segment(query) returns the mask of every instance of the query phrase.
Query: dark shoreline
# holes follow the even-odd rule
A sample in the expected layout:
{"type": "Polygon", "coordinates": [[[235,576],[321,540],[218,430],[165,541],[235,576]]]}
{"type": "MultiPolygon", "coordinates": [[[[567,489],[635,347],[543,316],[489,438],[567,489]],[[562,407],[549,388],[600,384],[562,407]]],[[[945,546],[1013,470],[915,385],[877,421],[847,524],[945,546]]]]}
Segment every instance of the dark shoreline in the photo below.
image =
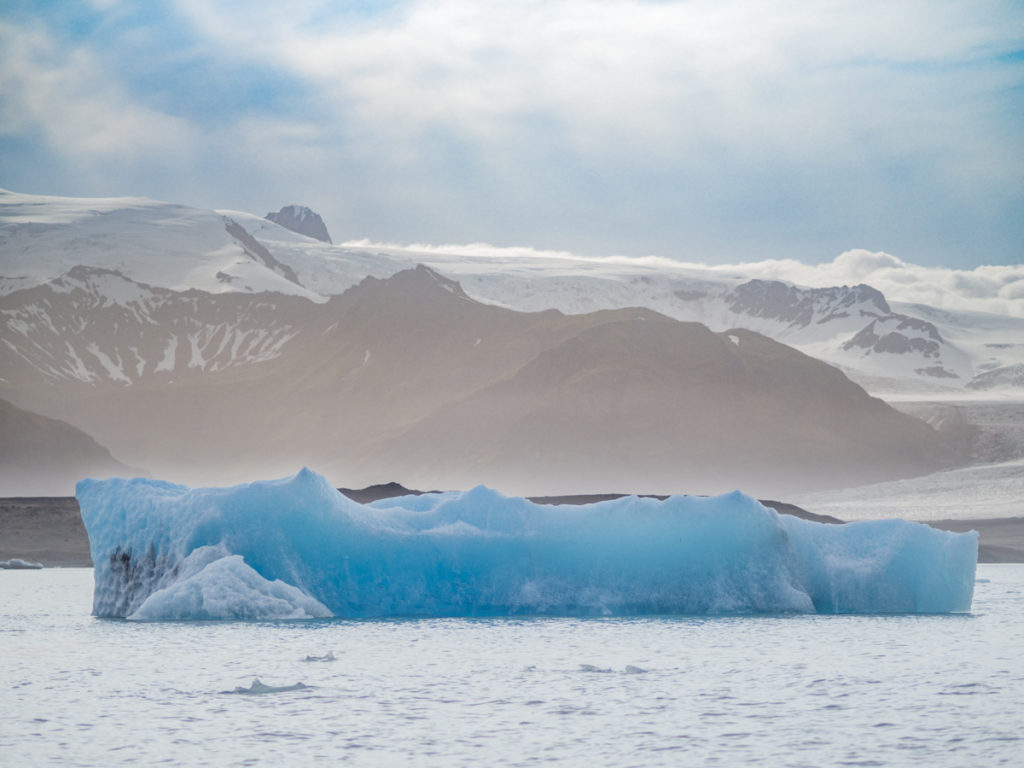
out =
{"type": "MultiPolygon", "coordinates": [[[[18,498],[0,498],[0,562],[16,558],[50,567],[92,567],[88,539],[81,519],[77,500],[73,497],[22,497],[18,498]]],[[[976,530],[980,534],[979,563],[1024,563],[1024,517],[988,519],[927,521],[928,525],[941,529],[958,532],[976,530]]],[[[348,496],[363,503],[411,492],[396,484],[359,489],[339,489],[348,496]]],[[[579,504],[616,498],[617,494],[535,497],[535,502],[549,504],[579,504]]],[[[774,501],[762,501],[782,514],[788,514],[825,523],[841,523],[838,519],[813,514],[796,506],[774,501]]]]}

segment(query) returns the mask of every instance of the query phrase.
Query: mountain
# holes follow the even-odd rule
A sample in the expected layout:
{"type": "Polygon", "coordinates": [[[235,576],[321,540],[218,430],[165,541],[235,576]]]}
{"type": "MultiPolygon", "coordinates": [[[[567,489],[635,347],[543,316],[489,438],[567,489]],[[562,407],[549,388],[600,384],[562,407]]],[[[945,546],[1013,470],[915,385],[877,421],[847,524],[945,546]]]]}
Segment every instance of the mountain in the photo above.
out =
{"type": "Polygon", "coordinates": [[[949,460],[931,429],[896,415],[883,401],[869,397],[837,369],[745,329],[716,334],[700,324],[679,322],[641,309],[605,314],[605,321],[545,350],[514,374],[448,405],[412,426],[385,447],[401,442],[401,458],[393,465],[403,478],[446,468],[458,488],[478,481],[502,487],[523,486],[522,472],[508,457],[529,457],[531,484],[547,493],[561,493],[568,477],[580,488],[636,488],[713,493],[734,487],[754,488],[763,493],[787,493],[808,483],[830,487],[872,482],[884,475],[915,475],[949,460]]]}
{"type": "Polygon", "coordinates": [[[47,386],[72,397],[78,385],[123,387],[135,383],[181,381],[226,368],[244,366],[273,358],[298,331],[310,301],[278,293],[213,294],[198,290],[176,291],[136,282],[113,270],[80,266],[47,283],[0,297],[0,315],[4,322],[0,360],[4,386],[27,391],[47,386]]]}
{"type": "MultiPolygon", "coordinates": [[[[564,311],[643,305],[679,320],[701,322],[718,332],[738,327],[756,331],[882,386],[887,378],[914,383],[925,389],[935,386],[962,387],[975,375],[974,366],[991,357],[991,348],[980,349],[952,342],[933,322],[895,310],[880,292],[866,285],[804,288],[779,281],[696,277],[668,273],[656,275],[589,276],[577,282],[556,274],[536,276],[529,289],[518,279],[492,273],[473,275],[466,288],[473,296],[523,310],[552,305],[564,311]]],[[[1024,339],[1024,320],[998,317],[1002,327],[986,340],[1024,339]]],[[[1024,359],[1024,346],[1005,347],[1007,359],[1024,359]]]]}
{"type": "MultiPolygon", "coordinates": [[[[720,333],[737,327],[755,331],[839,367],[876,394],[908,391],[958,393],[985,372],[1024,364],[1024,318],[939,309],[925,305],[890,302],[881,292],[867,285],[810,288],[659,259],[595,259],[511,251],[468,254],[456,248],[392,247],[349,244],[334,246],[293,231],[272,221],[238,211],[213,211],[137,198],[56,198],[0,192],[0,295],[43,285],[79,267],[107,270],[151,289],[242,295],[272,292],[320,303],[349,289],[368,276],[384,278],[421,263],[458,282],[468,296],[482,302],[526,312],[553,309],[569,314],[642,306],[678,320],[699,322],[720,333]]],[[[272,216],[293,222],[314,219],[295,205],[272,216]]],[[[1021,390],[1013,376],[1000,378],[1002,388],[1021,390]]]]}
{"type": "Polygon", "coordinates": [[[1020,391],[1024,349],[1024,320],[892,302],[870,285],[809,288],[658,260],[591,259],[526,252],[473,255],[452,249],[332,246],[244,212],[207,210],[137,198],[82,199],[41,197],[0,191],[0,394],[16,406],[80,428],[121,457],[158,474],[190,482],[223,482],[291,472],[306,463],[347,487],[399,478],[420,487],[453,487],[485,482],[515,493],[554,494],[642,489],[650,492],[745,490],[769,496],[906,476],[954,463],[962,458],[935,431],[870,397],[846,376],[880,391],[932,387],[963,394],[965,385],[1020,391]]]}
{"type": "Polygon", "coordinates": [[[353,256],[336,260],[332,246],[293,232],[271,221],[244,212],[207,210],[141,198],[69,198],[26,195],[0,190],[0,295],[45,284],[80,266],[116,271],[135,282],[174,291],[199,290],[210,294],[275,292],[320,301],[355,284],[368,275],[385,276],[413,265],[409,260],[353,256]]]}
{"type": "Polygon", "coordinates": [[[331,240],[325,224],[319,215],[307,207],[294,205],[282,207],[278,213],[270,212],[264,218],[280,225],[293,232],[330,244],[331,240]]]}
{"type": "Polygon", "coordinates": [[[76,480],[86,477],[102,478],[114,476],[134,476],[141,473],[113,459],[109,452],[84,432],[64,422],[44,417],[18,408],[5,400],[0,400],[0,432],[3,436],[0,446],[0,497],[54,495],[73,495],[76,480]]]}
{"type": "Polygon", "coordinates": [[[306,463],[340,483],[352,487],[397,477],[421,487],[456,487],[485,482],[516,493],[549,494],[642,489],[659,492],[715,492],[740,487],[766,496],[920,473],[955,461],[933,429],[869,396],[834,368],[758,334],[739,329],[721,333],[638,308],[569,315],[553,310],[525,313],[477,302],[455,282],[423,266],[381,279],[372,277],[322,303],[296,295],[175,291],[142,284],[114,271],[82,266],[53,281],[0,298],[4,344],[0,345],[0,391],[20,405],[68,421],[155,473],[192,482],[222,482],[290,472],[306,463]]]}

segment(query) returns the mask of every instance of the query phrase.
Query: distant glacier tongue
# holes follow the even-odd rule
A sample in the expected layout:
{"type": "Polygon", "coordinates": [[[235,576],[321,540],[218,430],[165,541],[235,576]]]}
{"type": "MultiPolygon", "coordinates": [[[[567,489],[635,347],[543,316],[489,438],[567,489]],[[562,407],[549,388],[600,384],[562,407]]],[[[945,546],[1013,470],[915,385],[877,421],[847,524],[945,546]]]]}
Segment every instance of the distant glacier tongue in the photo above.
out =
{"type": "Polygon", "coordinates": [[[778,514],[739,492],[712,498],[674,496],[664,501],[633,497],[579,506],[544,506],[479,487],[466,492],[408,496],[361,506],[340,494],[322,477],[306,469],[291,477],[224,488],[193,489],[155,480],[82,480],[76,490],[95,565],[94,615],[146,620],[285,619],[327,617],[554,615],[735,614],[803,612],[895,613],[968,611],[972,603],[978,534],[952,534],[900,519],[828,526],[778,514]]]}

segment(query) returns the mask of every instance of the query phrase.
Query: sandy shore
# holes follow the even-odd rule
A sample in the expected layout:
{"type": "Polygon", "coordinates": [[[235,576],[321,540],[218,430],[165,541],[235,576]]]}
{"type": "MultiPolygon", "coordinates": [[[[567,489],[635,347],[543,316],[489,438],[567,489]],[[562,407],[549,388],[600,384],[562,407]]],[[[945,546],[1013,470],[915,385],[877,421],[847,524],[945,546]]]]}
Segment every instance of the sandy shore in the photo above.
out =
{"type": "MultiPolygon", "coordinates": [[[[86,533],[81,520],[77,500],[71,497],[0,498],[0,562],[16,558],[50,567],[88,567],[92,565],[86,533]]],[[[932,521],[927,524],[946,530],[957,531],[977,530],[980,535],[979,562],[1024,562],[1024,518],[932,521]]],[[[782,513],[815,519],[814,515],[796,507],[775,502],[765,502],[782,513]]],[[[549,503],[578,503],[610,497],[552,497],[536,500],[549,503]]],[[[362,489],[349,495],[363,494],[364,499],[394,495],[396,491],[381,495],[362,489]]]]}

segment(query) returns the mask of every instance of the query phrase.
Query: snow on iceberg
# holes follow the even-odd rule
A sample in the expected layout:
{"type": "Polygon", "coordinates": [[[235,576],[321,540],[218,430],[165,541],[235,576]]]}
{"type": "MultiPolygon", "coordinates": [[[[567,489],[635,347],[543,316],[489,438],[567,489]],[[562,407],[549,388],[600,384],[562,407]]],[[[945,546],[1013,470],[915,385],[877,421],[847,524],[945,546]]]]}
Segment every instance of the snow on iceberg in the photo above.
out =
{"type": "Polygon", "coordinates": [[[152,593],[128,617],[132,619],[144,620],[249,619],[300,619],[330,617],[332,612],[316,600],[295,587],[278,580],[268,581],[243,562],[243,556],[230,554],[221,546],[203,546],[193,551],[177,567],[166,573],[152,593]]]}
{"type": "Polygon", "coordinates": [[[630,497],[581,506],[545,506],[480,487],[466,492],[403,497],[361,505],[338,493],[323,477],[305,469],[292,477],[225,488],[192,489],[151,479],[80,481],[77,493],[95,567],[94,615],[149,620],[415,616],[714,614],[800,612],[938,613],[970,610],[977,555],[977,533],[953,534],[897,519],[829,526],[780,515],[739,492],[711,498],[677,496],[664,500],[630,497]]]}

